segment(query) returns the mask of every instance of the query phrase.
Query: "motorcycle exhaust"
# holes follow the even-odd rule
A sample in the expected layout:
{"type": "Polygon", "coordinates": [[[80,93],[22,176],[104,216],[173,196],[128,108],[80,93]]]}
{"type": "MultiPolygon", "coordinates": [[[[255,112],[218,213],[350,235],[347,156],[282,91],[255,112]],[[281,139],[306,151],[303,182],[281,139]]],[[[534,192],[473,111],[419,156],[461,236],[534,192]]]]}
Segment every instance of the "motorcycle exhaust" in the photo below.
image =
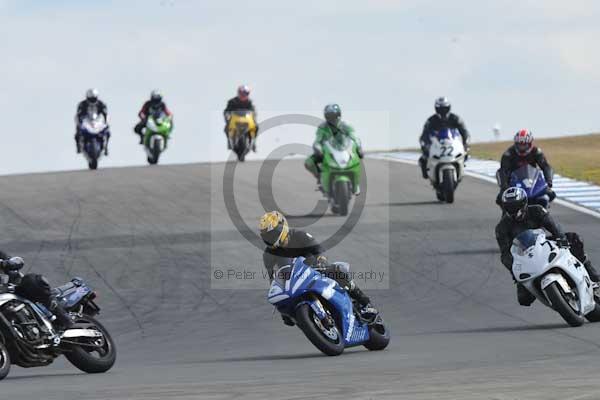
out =
{"type": "Polygon", "coordinates": [[[96,338],[103,337],[102,333],[96,330],[92,329],[76,328],[66,330],[61,336],[61,340],[63,338],[76,338],[81,337],[96,338]]]}

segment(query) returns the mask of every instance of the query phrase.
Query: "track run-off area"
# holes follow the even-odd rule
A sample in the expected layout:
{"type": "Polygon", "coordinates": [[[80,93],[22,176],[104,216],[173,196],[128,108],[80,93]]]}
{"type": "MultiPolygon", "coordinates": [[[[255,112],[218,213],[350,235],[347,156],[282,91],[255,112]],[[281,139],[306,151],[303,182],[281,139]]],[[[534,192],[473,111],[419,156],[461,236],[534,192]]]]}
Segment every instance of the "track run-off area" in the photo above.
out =
{"type": "MultiPolygon", "coordinates": [[[[344,238],[327,252],[329,260],[349,261],[360,285],[371,296],[391,330],[392,339],[386,351],[370,352],[362,347],[347,349],[340,357],[326,357],[313,347],[298,328],[285,326],[266,299],[268,281],[262,273],[262,252],[249,238],[264,210],[258,193],[273,193],[272,199],[289,217],[291,227],[301,227],[323,241],[333,235],[347,219],[326,213],[322,218],[313,209],[322,197],[300,159],[279,162],[271,182],[259,177],[262,161],[238,164],[232,177],[225,173],[225,163],[112,169],[0,177],[0,249],[25,258],[27,270],[44,273],[56,286],[76,275],[87,279],[97,291],[102,321],[114,336],[118,353],[116,366],[106,374],[85,375],[61,359],[49,367],[25,370],[15,366],[8,378],[0,383],[0,399],[83,399],[317,399],[597,399],[600,395],[600,324],[570,329],[558,314],[541,305],[519,306],[510,274],[500,263],[493,229],[501,214],[495,203],[496,185],[465,176],[452,205],[438,203],[428,182],[422,179],[416,166],[382,160],[365,160],[367,178],[363,211],[353,229],[336,234],[344,238]],[[231,197],[250,232],[237,229],[224,200],[231,197]],[[233,192],[223,189],[231,177],[233,192]]],[[[566,230],[578,231],[585,240],[591,261],[600,262],[599,219],[556,204],[550,209],[566,230]]]]}

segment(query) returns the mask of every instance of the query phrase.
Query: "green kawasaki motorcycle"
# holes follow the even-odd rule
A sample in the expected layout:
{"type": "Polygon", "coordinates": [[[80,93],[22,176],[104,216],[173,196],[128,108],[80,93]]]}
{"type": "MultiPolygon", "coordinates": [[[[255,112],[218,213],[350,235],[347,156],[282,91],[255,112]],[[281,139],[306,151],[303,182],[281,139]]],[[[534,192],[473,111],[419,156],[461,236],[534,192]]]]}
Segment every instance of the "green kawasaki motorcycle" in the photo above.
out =
{"type": "Polygon", "coordinates": [[[149,116],[144,131],[144,145],[149,164],[154,165],[158,163],[160,155],[167,147],[167,143],[170,137],[170,134],[172,130],[172,117],[161,111],[157,111],[149,116]]]}
{"type": "Polygon", "coordinates": [[[348,214],[349,203],[353,194],[358,195],[360,190],[359,187],[361,172],[361,163],[358,146],[352,139],[344,135],[336,135],[323,143],[322,150],[323,156],[323,160],[320,167],[321,171],[320,178],[322,189],[324,193],[328,198],[330,203],[332,212],[343,216],[348,214]]]}

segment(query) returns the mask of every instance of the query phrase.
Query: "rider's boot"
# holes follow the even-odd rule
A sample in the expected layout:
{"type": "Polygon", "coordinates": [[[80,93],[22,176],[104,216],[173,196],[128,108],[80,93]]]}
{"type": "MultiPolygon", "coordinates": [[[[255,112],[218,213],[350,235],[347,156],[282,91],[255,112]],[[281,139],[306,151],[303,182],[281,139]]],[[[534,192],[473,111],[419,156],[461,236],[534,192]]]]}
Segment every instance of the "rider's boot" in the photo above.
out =
{"type": "Polygon", "coordinates": [[[351,298],[355,300],[359,305],[359,312],[362,318],[369,321],[373,321],[379,313],[375,307],[371,305],[370,298],[359,288],[352,282],[351,288],[348,292],[351,298]]]}
{"type": "Polygon", "coordinates": [[[583,264],[590,278],[593,282],[598,283],[600,282],[600,275],[597,270],[592,264],[590,260],[586,257],[586,259],[584,263],[583,264]]]}
{"type": "Polygon", "coordinates": [[[295,326],[295,324],[293,320],[288,316],[281,314],[282,318],[283,321],[285,325],[290,326],[295,326]]]}
{"type": "Polygon", "coordinates": [[[423,179],[428,179],[427,168],[427,161],[424,155],[423,155],[419,158],[418,162],[421,169],[423,179]]]}
{"type": "Polygon", "coordinates": [[[535,300],[536,299],[534,295],[529,292],[524,286],[518,283],[517,284],[517,295],[518,301],[521,306],[530,306],[535,300]]]}
{"type": "Polygon", "coordinates": [[[57,302],[53,301],[50,307],[50,311],[56,316],[56,321],[55,319],[54,326],[57,331],[63,331],[72,328],[74,324],[73,320],[69,313],[59,304],[57,302]]]}
{"type": "Polygon", "coordinates": [[[359,183],[358,185],[357,183],[354,187],[354,195],[356,195],[357,196],[361,194],[361,191],[359,183]]]}
{"type": "Polygon", "coordinates": [[[78,133],[75,135],[76,149],[76,150],[78,154],[81,153],[81,146],[80,135],[78,133]]]}

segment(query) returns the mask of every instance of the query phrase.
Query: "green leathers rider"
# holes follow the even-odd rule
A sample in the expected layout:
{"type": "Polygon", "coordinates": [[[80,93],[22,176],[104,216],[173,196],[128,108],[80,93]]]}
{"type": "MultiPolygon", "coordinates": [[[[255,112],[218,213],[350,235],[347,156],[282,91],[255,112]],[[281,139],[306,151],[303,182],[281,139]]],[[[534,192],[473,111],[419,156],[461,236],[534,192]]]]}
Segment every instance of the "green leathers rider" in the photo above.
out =
{"type": "MultiPolygon", "coordinates": [[[[363,159],[363,153],[360,141],[354,133],[354,129],[348,124],[341,120],[341,110],[338,104],[328,104],[324,109],[324,117],[326,122],[322,123],[318,128],[316,134],[316,138],[313,144],[313,154],[305,160],[305,167],[317,180],[318,184],[320,188],[320,182],[321,164],[323,160],[323,144],[339,133],[346,136],[355,142],[359,157],[363,159]]],[[[361,192],[357,184],[355,190],[355,194],[361,192]]]]}

